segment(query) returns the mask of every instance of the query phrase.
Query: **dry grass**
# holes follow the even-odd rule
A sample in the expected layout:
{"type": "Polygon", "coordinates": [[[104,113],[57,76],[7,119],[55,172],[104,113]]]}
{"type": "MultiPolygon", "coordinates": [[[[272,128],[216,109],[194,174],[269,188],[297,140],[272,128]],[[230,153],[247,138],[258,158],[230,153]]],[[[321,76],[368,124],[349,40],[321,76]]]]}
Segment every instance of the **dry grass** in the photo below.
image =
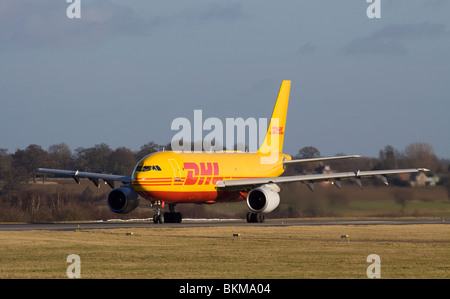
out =
{"type": "Polygon", "coordinates": [[[70,263],[65,263],[68,255],[74,253],[81,257],[81,278],[366,278],[367,256],[374,253],[381,257],[381,278],[450,278],[450,225],[439,225],[371,226],[306,226],[284,227],[247,227],[159,228],[136,229],[133,236],[126,235],[127,230],[100,230],[57,232],[42,231],[22,232],[0,232],[0,278],[66,278],[66,270],[70,263]],[[349,234],[351,241],[341,241],[341,234],[349,234]],[[233,239],[233,233],[241,233],[241,240],[233,239]]]}

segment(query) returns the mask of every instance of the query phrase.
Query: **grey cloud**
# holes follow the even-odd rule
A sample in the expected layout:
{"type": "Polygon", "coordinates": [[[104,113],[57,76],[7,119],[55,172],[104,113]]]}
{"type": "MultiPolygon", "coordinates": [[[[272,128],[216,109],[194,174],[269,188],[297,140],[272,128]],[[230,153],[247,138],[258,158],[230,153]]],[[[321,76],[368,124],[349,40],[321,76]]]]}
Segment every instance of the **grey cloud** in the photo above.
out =
{"type": "Polygon", "coordinates": [[[424,8],[425,7],[431,7],[433,9],[440,9],[449,3],[448,2],[447,0],[428,0],[423,3],[424,8]]]}
{"type": "Polygon", "coordinates": [[[151,17],[141,15],[128,7],[104,1],[97,1],[89,3],[81,2],[81,19],[69,19],[66,14],[66,9],[71,4],[64,1],[44,0],[38,1],[22,0],[0,1],[0,50],[10,48],[28,48],[59,47],[97,43],[118,35],[144,35],[150,33],[154,29],[163,25],[183,26],[187,24],[202,24],[214,22],[231,22],[248,17],[242,12],[242,5],[238,3],[211,3],[191,9],[187,9],[177,14],[160,17],[155,16],[151,17]]]}
{"type": "Polygon", "coordinates": [[[242,11],[242,7],[240,3],[228,3],[224,4],[212,3],[207,6],[201,11],[199,13],[199,18],[204,21],[211,20],[220,20],[227,21],[236,20],[241,18],[245,16],[242,11]]]}
{"type": "Polygon", "coordinates": [[[304,44],[298,49],[297,54],[304,55],[312,54],[312,53],[316,52],[316,47],[311,44],[311,42],[308,42],[304,44]]]}
{"type": "Polygon", "coordinates": [[[147,32],[154,26],[158,24],[158,20],[150,20],[142,18],[130,8],[102,1],[89,4],[81,3],[81,19],[69,19],[66,14],[66,10],[70,3],[48,0],[38,1],[14,0],[0,3],[0,49],[22,47],[29,48],[50,47],[85,44],[98,42],[118,34],[143,34],[147,32]]]}
{"type": "Polygon", "coordinates": [[[442,37],[449,34],[444,24],[424,22],[419,24],[392,24],[384,26],[384,27],[368,36],[355,38],[343,47],[343,52],[348,55],[361,54],[374,54],[397,55],[401,55],[408,52],[407,43],[411,41],[424,40],[430,40],[442,37]]]}
{"type": "Polygon", "coordinates": [[[201,6],[196,7],[192,9],[185,10],[178,15],[171,17],[174,19],[181,20],[190,23],[195,22],[199,22],[203,23],[208,22],[227,22],[234,21],[247,18],[247,15],[242,11],[242,7],[241,3],[227,3],[211,3],[201,6]]]}

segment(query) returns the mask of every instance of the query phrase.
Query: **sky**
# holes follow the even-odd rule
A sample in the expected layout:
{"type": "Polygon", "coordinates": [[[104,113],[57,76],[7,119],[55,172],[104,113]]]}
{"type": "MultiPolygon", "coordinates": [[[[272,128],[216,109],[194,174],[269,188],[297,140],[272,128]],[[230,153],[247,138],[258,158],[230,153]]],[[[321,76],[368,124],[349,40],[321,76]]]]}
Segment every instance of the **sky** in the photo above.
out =
{"type": "Polygon", "coordinates": [[[270,118],[282,79],[292,81],[283,152],[294,155],[304,146],[316,146],[324,157],[342,153],[378,157],[378,152],[388,144],[401,151],[411,143],[422,142],[430,144],[439,158],[450,158],[450,0],[379,0],[381,18],[368,18],[367,10],[371,4],[363,0],[278,0],[220,0],[118,1],[80,0],[80,18],[69,18],[66,11],[72,3],[61,0],[0,0],[0,148],[7,148],[11,153],[35,143],[46,149],[51,145],[64,142],[73,149],[107,143],[111,148],[124,147],[136,150],[150,141],[166,145],[178,131],[171,130],[171,122],[180,116],[193,121],[195,109],[201,109],[203,118],[215,117],[224,121],[228,118],[270,118]]]}

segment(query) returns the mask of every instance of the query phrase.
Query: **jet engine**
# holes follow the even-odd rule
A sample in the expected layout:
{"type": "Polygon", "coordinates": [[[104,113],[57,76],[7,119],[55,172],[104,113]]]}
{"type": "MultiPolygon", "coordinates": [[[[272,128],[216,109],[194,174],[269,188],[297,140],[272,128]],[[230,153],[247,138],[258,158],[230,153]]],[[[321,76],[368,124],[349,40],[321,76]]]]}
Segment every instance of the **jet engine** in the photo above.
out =
{"type": "Polygon", "coordinates": [[[266,184],[259,187],[253,189],[248,193],[247,198],[247,204],[250,210],[255,213],[268,213],[272,211],[277,208],[280,202],[280,198],[278,193],[282,190],[275,184],[266,184]]]}
{"type": "Polygon", "coordinates": [[[107,202],[108,206],[112,211],[116,213],[123,214],[127,213],[135,209],[139,204],[140,199],[138,194],[134,190],[131,186],[124,185],[118,188],[116,188],[110,191],[107,197],[107,202]]]}

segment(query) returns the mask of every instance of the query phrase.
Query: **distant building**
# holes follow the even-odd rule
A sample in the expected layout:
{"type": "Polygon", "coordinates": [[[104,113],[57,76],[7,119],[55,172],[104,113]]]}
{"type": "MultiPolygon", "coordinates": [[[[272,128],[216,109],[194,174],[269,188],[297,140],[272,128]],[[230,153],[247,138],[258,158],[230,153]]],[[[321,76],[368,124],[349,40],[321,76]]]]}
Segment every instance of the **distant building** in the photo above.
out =
{"type": "MultiPolygon", "coordinates": [[[[323,174],[331,173],[335,173],[336,172],[330,169],[332,168],[328,165],[322,165],[318,167],[314,170],[314,173],[323,174]]],[[[332,182],[330,181],[324,181],[320,183],[322,184],[320,185],[325,186],[331,186],[332,184],[332,182]]]]}
{"type": "Polygon", "coordinates": [[[314,173],[323,174],[330,173],[334,173],[334,171],[332,171],[329,165],[322,165],[318,167],[314,170],[316,172],[314,173]]]}
{"type": "Polygon", "coordinates": [[[431,174],[428,174],[424,172],[420,172],[418,173],[413,173],[410,178],[409,182],[412,187],[425,186],[436,186],[436,184],[438,180],[438,178],[431,174]]]}

